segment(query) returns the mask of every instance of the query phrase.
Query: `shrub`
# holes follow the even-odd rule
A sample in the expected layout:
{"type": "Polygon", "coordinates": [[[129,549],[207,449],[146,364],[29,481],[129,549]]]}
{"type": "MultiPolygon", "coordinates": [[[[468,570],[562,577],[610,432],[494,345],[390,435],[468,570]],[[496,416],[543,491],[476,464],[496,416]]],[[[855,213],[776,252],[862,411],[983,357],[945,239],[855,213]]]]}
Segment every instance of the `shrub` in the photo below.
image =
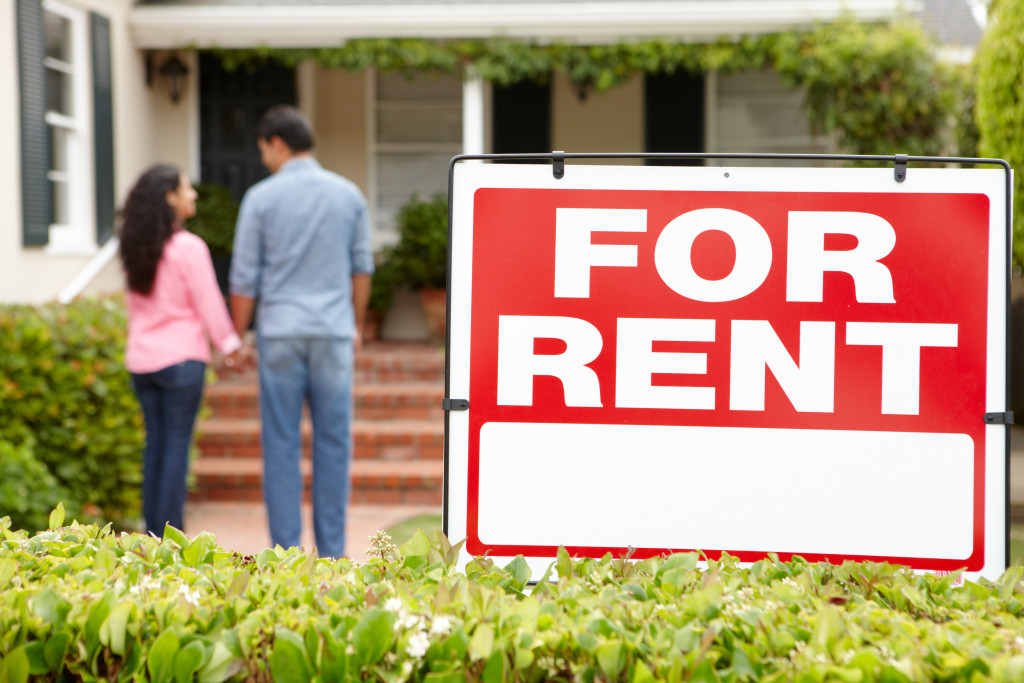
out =
{"type": "Polygon", "coordinates": [[[15,445],[0,440],[0,513],[10,517],[15,528],[38,530],[45,529],[50,511],[60,503],[67,501],[70,507],[74,509],[73,497],[60,487],[56,480],[46,467],[35,458],[30,444],[15,445]]]}
{"type": "Polygon", "coordinates": [[[247,557],[223,551],[207,532],[190,539],[169,526],[161,539],[74,524],[64,527],[62,510],[56,510],[48,531],[33,535],[0,530],[0,604],[0,680],[37,680],[266,681],[631,681],[936,681],[1019,680],[1024,668],[1024,568],[1010,568],[999,581],[958,582],[959,576],[916,575],[906,568],[876,563],[813,564],[770,558],[742,568],[728,555],[700,569],[695,552],[632,562],[617,558],[573,559],[563,548],[545,577],[532,577],[522,557],[501,568],[485,557],[469,561],[463,573],[455,570],[459,550],[439,534],[432,543],[421,530],[398,549],[381,533],[374,539],[375,554],[365,565],[275,548],[247,557]]]}
{"type": "Polygon", "coordinates": [[[213,256],[230,256],[233,251],[233,244],[239,205],[232,197],[228,188],[213,184],[197,184],[196,189],[198,196],[196,202],[196,215],[187,222],[188,230],[201,237],[207,244],[213,256]]]}
{"type": "Polygon", "coordinates": [[[421,200],[416,194],[400,208],[396,220],[400,240],[394,245],[384,249],[374,276],[371,295],[371,308],[382,311],[388,307],[394,290],[405,288],[413,290],[443,288],[447,285],[447,255],[448,205],[446,196],[439,194],[428,200],[421,200]]]}
{"type": "Polygon", "coordinates": [[[31,445],[35,458],[45,466],[61,487],[85,509],[120,523],[137,518],[140,505],[141,455],[145,441],[141,413],[123,362],[126,333],[126,313],[122,296],[79,300],[68,305],[20,306],[0,306],[0,336],[4,341],[4,351],[0,356],[0,440],[16,447],[31,445]]]}

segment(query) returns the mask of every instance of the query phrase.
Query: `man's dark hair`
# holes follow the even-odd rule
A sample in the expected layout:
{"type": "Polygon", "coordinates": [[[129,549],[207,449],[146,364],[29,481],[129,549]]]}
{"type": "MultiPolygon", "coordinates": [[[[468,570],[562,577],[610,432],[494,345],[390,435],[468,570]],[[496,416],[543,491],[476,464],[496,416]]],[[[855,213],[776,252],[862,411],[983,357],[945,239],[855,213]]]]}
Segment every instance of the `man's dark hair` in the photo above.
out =
{"type": "Polygon", "coordinates": [[[308,120],[300,110],[290,105],[276,105],[265,112],[260,121],[257,130],[258,138],[268,141],[276,135],[287,145],[292,152],[302,152],[310,150],[313,146],[313,134],[308,120]]]}

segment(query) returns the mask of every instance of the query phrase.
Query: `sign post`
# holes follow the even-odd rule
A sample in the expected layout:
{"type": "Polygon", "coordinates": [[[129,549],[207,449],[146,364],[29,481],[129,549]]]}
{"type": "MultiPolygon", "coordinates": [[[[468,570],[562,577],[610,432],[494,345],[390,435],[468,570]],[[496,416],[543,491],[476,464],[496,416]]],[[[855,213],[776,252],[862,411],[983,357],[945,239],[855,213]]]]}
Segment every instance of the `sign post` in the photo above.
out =
{"type": "Polygon", "coordinates": [[[874,560],[904,564],[919,570],[997,577],[1007,565],[1008,362],[1009,169],[909,168],[859,168],[659,167],[565,164],[555,154],[551,165],[451,163],[449,312],[444,523],[449,539],[467,541],[464,555],[525,556],[539,577],[562,545],[578,556],[631,555],[636,558],[695,549],[713,558],[725,552],[751,563],[771,553],[813,561],[874,560]]]}

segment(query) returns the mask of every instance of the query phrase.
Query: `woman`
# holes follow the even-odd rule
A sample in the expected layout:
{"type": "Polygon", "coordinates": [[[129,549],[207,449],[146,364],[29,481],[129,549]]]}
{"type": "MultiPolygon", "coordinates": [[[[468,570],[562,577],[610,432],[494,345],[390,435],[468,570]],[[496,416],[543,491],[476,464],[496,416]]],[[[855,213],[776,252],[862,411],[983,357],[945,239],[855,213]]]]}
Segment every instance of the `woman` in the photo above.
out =
{"type": "Polygon", "coordinates": [[[243,344],[234,330],[222,295],[218,288],[208,247],[199,237],[183,229],[184,221],[195,215],[196,193],[187,175],[172,166],[161,164],[148,169],[138,180],[121,211],[120,253],[127,280],[128,335],[125,362],[143,411],[146,433],[142,493],[146,531],[161,537],[166,523],[182,530],[190,444],[203,390],[206,366],[212,358],[208,339],[232,361],[237,360],[243,344]]]}

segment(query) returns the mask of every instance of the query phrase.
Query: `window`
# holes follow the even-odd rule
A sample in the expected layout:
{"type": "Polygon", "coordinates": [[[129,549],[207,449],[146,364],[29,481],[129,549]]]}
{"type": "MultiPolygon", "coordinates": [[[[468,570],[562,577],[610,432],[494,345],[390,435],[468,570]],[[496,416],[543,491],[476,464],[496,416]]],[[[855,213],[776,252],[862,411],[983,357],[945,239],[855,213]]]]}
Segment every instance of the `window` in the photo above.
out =
{"type": "Polygon", "coordinates": [[[111,97],[110,32],[108,19],[58,0],[17,0],[18,44],[20,87],[23,241],[26,246],[46,246],[49,252],[79,254],[92,252],[113,232],[113,135],[111,97]]]}
{"type": "Polygon", "coordinates": [[[375,251],[397,239],[395,216],[402,205],[414,194],[425,200],[438,193],[447,194],[448,165],[452,157],[462,152],[462,80],[456,75],[445,74],[434,78],[422,77],[410,80],[400,74],[377,74],[375,81],[375,165],[376,230],[373,242],[375,251]]]}
{"type": "Polygon", "coordinates": [[[85,13],[50,0],[43,0],[46,56],[43,61],[46,77],[46,108],[45,121],[49,129],[50,159],[46,177],[50,184],[53,222],[50,229],[50,249],[57,251],[87,251],[95,247],[95,227],[91,220],[92,214],[90,198],[92,194],[89,151],[85,142],[85,131],[89,130],[88,38],[85,13]]]}

